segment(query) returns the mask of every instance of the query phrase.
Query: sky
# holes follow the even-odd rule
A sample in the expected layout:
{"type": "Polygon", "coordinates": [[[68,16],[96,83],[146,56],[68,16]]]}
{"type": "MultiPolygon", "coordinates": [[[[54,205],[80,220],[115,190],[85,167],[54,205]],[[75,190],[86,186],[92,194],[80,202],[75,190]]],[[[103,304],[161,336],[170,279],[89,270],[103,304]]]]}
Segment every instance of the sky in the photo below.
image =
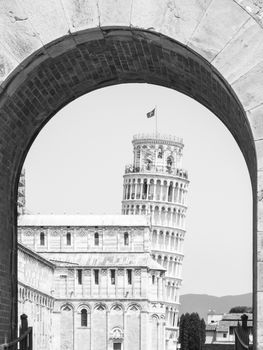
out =
{"type": "Polygon", "coordinates": [[[183,283],[181,294],[198,293],[220,296],[248,293],[252,291],[252,192],[248,171],[242,154],[230,132],[213,113],[194,100],[174,90],[149,84],[123,84],[97,90],[81,97],[70,103],[56,114],[40,132],[29,151],[24,165],[26,170],[26,209],[33,214],[104,214],[120,214],[121,208],[124,167],[132,162],[132,138],[134,134],[155,132],[155,119],[146,119],[146,113],[157,106],[158,132],[182,137],[184,141],[183,160],[183,167],[188,170],[190,180],[186,224],[187,231],[184,244],[183,283]]]}

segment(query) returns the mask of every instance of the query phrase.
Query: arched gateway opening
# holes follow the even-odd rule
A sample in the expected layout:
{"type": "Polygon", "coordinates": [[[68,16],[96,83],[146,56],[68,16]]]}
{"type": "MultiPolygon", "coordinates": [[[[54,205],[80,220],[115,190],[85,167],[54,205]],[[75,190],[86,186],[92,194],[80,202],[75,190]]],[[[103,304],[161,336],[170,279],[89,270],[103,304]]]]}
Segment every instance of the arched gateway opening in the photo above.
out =
{"type": "Polygon", "coordinates": [[[257,160],[254,140],[246,114],[234,91],[218,72],[204,58],[185,46],[167,37],[147,31],[127,28],[104,28],[76,33],[53,42],[37,52],[26,60],[21,67],[14,71],[2,86],[0,97],[0,135],[1,155],[0,193],[1,197],[0,210],[1,250],[0,258],[2,279],[0,288],[1,292],[0,311],[1,317],[0,344],[6,335],[11,339],[16,333],[16,287],[17,283],[16,258],[16,225],[17,220],[16,203],[18,182],[23,162],[30,147],[37,135],[50,118],[64,106],[81,95],[102,87],[123,83],[138,82],[156,84],[177,90],[193,98],[208,108],[225,124],[236,140],[245,158],[250,174],[253,192],[254,220],[253,228],[254,236],[254,261],[253,270],[254,280],[253,285],[254,305],[255,343],[262,344],[260,336],[256,339],[257,333],[263,334],[263,324],[258,317],[257,311],[263,304],[260,300],[261,294],[258,284],[257,271],[257,264],[262,254],[257,248],[257,230],[261,230],[257,223],[257,160]]]}

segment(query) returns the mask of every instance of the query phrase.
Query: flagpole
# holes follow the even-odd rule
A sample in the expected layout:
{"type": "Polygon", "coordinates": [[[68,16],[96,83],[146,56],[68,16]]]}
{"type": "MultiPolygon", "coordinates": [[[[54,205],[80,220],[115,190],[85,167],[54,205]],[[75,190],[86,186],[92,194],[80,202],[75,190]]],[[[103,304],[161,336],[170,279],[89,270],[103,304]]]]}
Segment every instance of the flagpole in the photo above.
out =
{"type": "Polygon", "coordinates": [[[157,105],[155,105],[156,118],[155,119],[156,123],[155,124],[155,135],[157,140],[157,105]]]}

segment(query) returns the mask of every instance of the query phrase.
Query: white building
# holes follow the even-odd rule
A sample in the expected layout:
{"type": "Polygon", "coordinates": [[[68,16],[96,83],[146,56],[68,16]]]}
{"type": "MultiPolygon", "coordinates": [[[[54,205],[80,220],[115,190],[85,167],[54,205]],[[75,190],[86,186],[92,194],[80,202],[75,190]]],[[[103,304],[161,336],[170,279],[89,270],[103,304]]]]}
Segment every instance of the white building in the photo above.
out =
{"type": "MultiPolygon", "coordinates": [[[[210,312],[208,315],[208,322],[206,326],[206,344],[227,344],[231,343],[234,344],[235,340],[235,334],[234,332],[237,328],[239,322],[241,325],[241,317],[244,313],[239,313],[217,314],[215,312],[212,318],[210,312]]],[[[247,325],[249,333],[249,339],[250,343],[253,343],[253,317],[252,313],[245,313],[248,317],[247,325]]]]}
{"type": "MultiPolygon", "coordinates": [[[[35,349],[66,350],[76,350],[84,347],[88,350],[176,350],[178,332],[177,323],[179,303],[179,288],[181,284],[181,271],[185,230],[186,195],[188,183],[187,174],[181,167],[183,142],[173,137],[165,137],[142,135],[134,137],[134,163],[127,167],[124,176],[124,190],[122,206],[122,215],[24,215],[23,204],[20,209],[18,236],[19,243],[19,284],[18,288],[19,306],[19,315],[26,312],[29,323],[34,329],[35,349]]],[[[20,203],[26,202],[20,198],[20,203]]],[[[24,178],[20,185],[24,185],[24,178]]]]}

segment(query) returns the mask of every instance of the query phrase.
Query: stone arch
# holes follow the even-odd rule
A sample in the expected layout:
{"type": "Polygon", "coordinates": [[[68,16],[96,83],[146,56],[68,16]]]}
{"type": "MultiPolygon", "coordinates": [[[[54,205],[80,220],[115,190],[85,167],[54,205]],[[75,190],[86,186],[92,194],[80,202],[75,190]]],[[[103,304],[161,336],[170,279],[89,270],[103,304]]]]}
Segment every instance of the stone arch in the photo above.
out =
{"type": "Polygon", "coordinates": [[[83,303],[82,303],[78,305],[77,310],[78,314],[81,310],[82,309],[86,309],[89,313],[91,312],[91,308],[89,304],[83,303]]]}
{"type": "Polygon", "coordinates": [[[115,303],[110,307],[110,311],[121,312],[125,311],[124,310],[124,306],[120,303],[115,303]]]}
{"type": "Polygon", "coordinates": [[[152,314],[151,317],[152,321],[154,319],[155,320],[159,320],[159,318],[158,314],[152,314]]]}
{"type": "MultiPolygon", "coordinates": [[[[91,8],[88,17],[86,5],[77,13],[72,1],[64,10],[59,4],[56,8],[46,6],[42,15],[47,19],[45,23],[38,21],[38,16],[26,15],[23,25],[14,32],[13,22],[9,19],[10,9],[3,3],[2,20],[7,26],[9,35],[2,38],[0,52],[1,67],[0,80],[1,85],[0,94],[0,136],[4,146],[1,152],[1,188],[0,196],[3,209],[0,219],[1,225],[0,230],[4,243],[0,264],[7,266],[4,277],[5,281],[1,290],[7,297],[6,302],[0,305],[0,312],[5,314],[4,325],[0,332],[0,340],[7,334],[11,337],[16,334],[16,254],[15,250],[16,242],[15,232],[17,187],[21,168],[27,152],[38,133],[52,116],[66,104],[87,92],[110,85],[129,82],[144,82],[162,85],[179,91],[195,99],[211,110],[225,124],[236,140],[246,160],[252,181],[254,201],[254,235],[256,243],[257,216],[259,220],[259,231],[262,231],[262,205],[263,182],[259,173],[257,183],[257,168],[262,169],[263,132],[261,127],[263,102],[262,89],[261,54],[249,55],[251,45],[257,54],[262,48],[261,20],[262,8],[249,0],[243,2],[229,1],[220,9],[224,15],[218,16],[219,2],[213,1],[194,6],[194,10],[190,11],[181,1],[178,9],[170,8],[167,1],[149,5],[142,1],[132,6],[113,4],[91,8]],[[101,56],[111,58],[127,63],[122,68],[115,63],[114,68],[104,67],[101,56]],[[142,47],[157,58],[150,64],[137,54],[142,47]],[[184,25],[177,26],[179,19],[173,15],[179,11],[184,15],[184,25]],[[14,252],[12,267],[8,266],[8,251],[14,252]],[[248,38],[251,29],[257,38],[256,43],[248,38]],[[203,32],[208,34],[209,40],[203,40],[203,32]],[[236,25],[230,25],[230,20],[234,16],[236,25]],[[237,44],[243,49],[237,54],[237,44]],[[240,63],[236,64],[235,56],[239,58],[240,63]],[[251,5],[248,12],[246,3],[251,5]],[[260,196],[257,203],[257,190],[260,196]],[[103,46],[104,54],[100,55],[103,46]],[[131,52],[136,52],[133,58],[131,52]]],[[[23,12],[37,11],[38,1],[29,1],[18,8],[14,3],[12,11],[23,12]]],[[[262,289],[263,282],[254,277],[254,315],[257,323],[257,297],[262,289]]],[[[254,276],[257,276],[257,266],[261,264],[255,244],[254,259],[254,276]]],[[[258,322],[258,327],[263,336],[263,325],[258,322]]],[[[259,232],[259,241],[263,239],[259,232]]]]}
{"type": "Polygon", "coordinates": [[[107,311],[108,309],[106,304],[102,303],[96,303],[94,306],[94,312],[95,310],[98,311],[107,311]]]}
{"type": "MultiPolygon", "coordinates": [[[[85,328],[90,327],[91,309],[90,305],[85,303],[80,303],[82,304],[79,304],[76,310],[77,310],[77,312],[76,323],[77,327],[83,327],[85,328]]],[[[89,334],[86,334],[86,338],[89,337],[89,334]]]]}
{"type": "Polygon", "coordinates": [[[111,330],[110,335],[110,339],[114,340],[112,341],[116,341],[118,340],[122,342],[124,338],[124,333],[122,328],[120,327],[115,327],[111,330]]]}
{"type": "Polygon", "coordinates": [[[134,311],[132,312],[137,311],[142,311],[142,309],[141,305],[140,305],[137,303],[129,303],[127,307],[127,312],[130,311],[134,311]]]}
{"type": "Polygon", "coordinates": [[[153,195],[154,197],[154,187],[155,187],[154,183],[154,179],[149,179],[149,183],[148,196],[148,200],[152,200],[154,199],[153,195]]]}
{"type": "Polygon", "coordinates": [[[156,189],[155,200],[159,200],[158,201],[160,200],[161,190],[161,181],[162,180],[158,179],[156,181],[156,189]]]}
{"type": "Polygon", "coordinates": [[[60,311],[64,310],[67,311],[69,309],[73,311],[74,311],[74,305],[68,302],[65,303],[60,306],[60,311]]]}

